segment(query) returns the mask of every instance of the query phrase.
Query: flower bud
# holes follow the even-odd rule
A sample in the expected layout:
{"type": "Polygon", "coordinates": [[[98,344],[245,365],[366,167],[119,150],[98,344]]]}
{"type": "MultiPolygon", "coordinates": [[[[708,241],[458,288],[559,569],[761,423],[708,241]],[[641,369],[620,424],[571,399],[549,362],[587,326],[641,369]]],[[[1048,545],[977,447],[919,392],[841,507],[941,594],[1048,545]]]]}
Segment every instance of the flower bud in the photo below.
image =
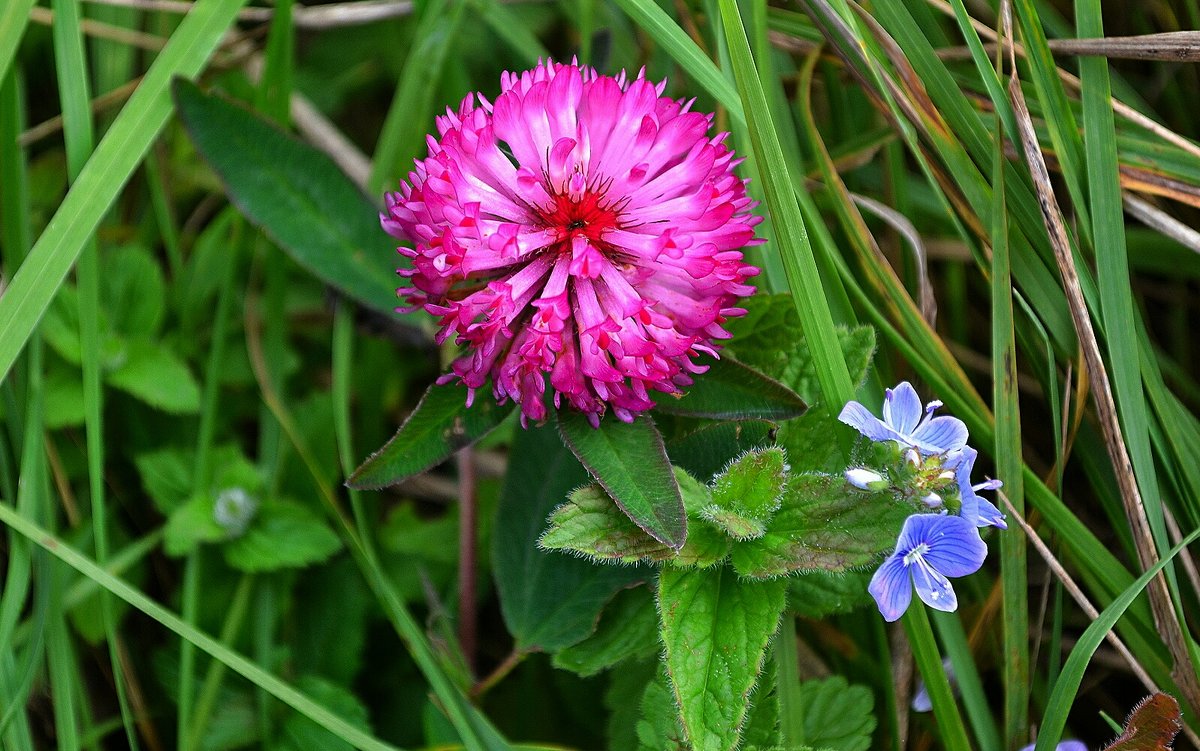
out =
{"type": "Polygon", "coordinates": [[[847,482],[856,487],[865,490],[877,491],[887,488],[889,484],[880,474],[872,470],[861,468],[852,468],[845,471],[845,478],[847,482]]]}

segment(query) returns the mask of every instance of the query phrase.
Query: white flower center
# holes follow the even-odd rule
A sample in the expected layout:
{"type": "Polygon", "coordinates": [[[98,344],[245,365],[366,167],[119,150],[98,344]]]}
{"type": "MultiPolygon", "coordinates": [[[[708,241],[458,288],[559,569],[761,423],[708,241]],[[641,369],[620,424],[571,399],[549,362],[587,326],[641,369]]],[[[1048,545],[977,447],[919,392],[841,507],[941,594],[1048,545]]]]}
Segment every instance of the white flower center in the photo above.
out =
{"type": "Polygon", "coordinates": [[[923,542],[915,546],[912,550],[905,554],[902,560],[905,566],[910,566],[915,562],[923,562],[923,555],[929,551],[929,545],[923,542]]]}

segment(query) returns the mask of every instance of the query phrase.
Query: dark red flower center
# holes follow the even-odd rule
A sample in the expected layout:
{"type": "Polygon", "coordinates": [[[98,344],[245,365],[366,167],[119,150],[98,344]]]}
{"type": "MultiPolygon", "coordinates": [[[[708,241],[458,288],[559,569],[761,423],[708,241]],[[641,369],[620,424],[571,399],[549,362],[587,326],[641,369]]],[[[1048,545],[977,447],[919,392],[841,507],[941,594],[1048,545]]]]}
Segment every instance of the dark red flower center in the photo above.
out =
{"type": "Polygon", "coordinates": [[[546,227],[562,229],[561,242],[568,245],[574,237],[582,235],[597,246],[602,245],[602,235],[607,231],[620,225],[620,216],[618,211],[603,202],[603,193],[588,189],[577,200],[564,193],[557,193],[552,196],[554,206],[542,212],[542,219],[546,227]]]}

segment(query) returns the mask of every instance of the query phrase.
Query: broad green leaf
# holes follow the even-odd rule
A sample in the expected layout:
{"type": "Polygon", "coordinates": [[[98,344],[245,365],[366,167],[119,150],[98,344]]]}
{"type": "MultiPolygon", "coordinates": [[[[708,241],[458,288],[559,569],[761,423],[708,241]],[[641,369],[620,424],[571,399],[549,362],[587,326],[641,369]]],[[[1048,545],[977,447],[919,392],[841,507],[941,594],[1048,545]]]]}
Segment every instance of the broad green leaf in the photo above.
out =
{"type": "Polygon", "coordinates": [[[548,521],[548,528],[538,541],[538,546],[545,550],[571,551],[595,560],[631,563],[643,560],[660,561],[675,556],[674,550],[650,536],[627,516],[600,485],[594,483],[579,488],[572,492],[567,502],[555,509],[548,521]]]}
{"type": "Polygon", "coordinates": [[[354,489],[377,489],[395,484],[408,477],[429,469],[452,455],[456,451],[477,441],[497,426],[513,409],[512,402],[501,407],[489,398],[480,399],[470,407],[466,406],[469,391],[462,385],[432,385],[397,432],[382,448],[367,459],[351,476],[347,484],[354,489]]]}
{"type": "Polygon", "coordinates": [[[395,285],[392,273],[397,263],[394,244],[378,225],[378,210],[326,155],[284,133],[245,108],[224,99],[203,93],[194,84],[178,80],[172,89],[177,109],[196,147],[222,179],[233,202],[298,262],[313,274],[361,304],[390,316],[395,306],[395,285]]]}
{"type": "Polygon", "coordinates": [[[702,511],[704,517],[720,527],[733,538],[740,540],[756,539],[766,532],[765,524],[779,507],[787,480],[788,465],[785,452],[781,448],[773,447],[746,453],[736,459],[714,479],[711,504],[702,511]]]}
{"type": "Polygon", "coordinates": [[[818,619],[829,615],[849,612],[854,609],[873,602],[867,589],[872,574],[870,570],[835,573],[821,570],[814,570],[789,578],[789,607],[798,614],[804,617],[818,619]]]}
{"type": "Polygon", "coordinates": [[[640,703],[640,715],[635,727],[638,746],[638,751],[661,751],[665,749],[682,749],[689,748],[684,740],[684,732],[680,724],[679,713],[669,685],[669,680],[664,672],[660,669],[653,680],[646,684],[640,703]]]}
{"type": "Polygon", "coordinates": [[[871,746],[871,737],[877,722],[873,714],[874,698],[869,687],[857,685],[850,685],[843,677],[836,676],[821,680],[808,681],[801,684],[805,733],[804,742],[814,747],[831,749],[835,751],[867,751],[871,746]]]}
{"type": "Polygon", "coordinates": [[[766,534],[759,539],[735,543],[732,555],[733,566],[741,576],[765,578],[801,571],[819,570],[838,572],[867,565],[893,549],[896,537],[905,518],[912,510],[909,505],[897,502],[888,495],[867,493],[850,487],[842,477],[809,473],[792,476],[780,509],[771,520],[766,534]]]}
{"type": "Polygon", "coordinates": [[[201,543],[215,542],[226,539],[228,532],[217,523],[214,514],[214,498],[209,494],[198,494],[174,510],[170,515],[164,530],[164,549],[167,554],[173,556],[181,556],[195,551],[201,543]]]}
{"type": "Polygon", "coordinates": [[[51,429],[78,426],[84,424],[84,393],[83,384],[78,371],[70,372],[65,369],[52,369],[45,380],[45,401],[43,407],[43,421],[46,428],[51,429]]]}
{"type": "Polygon", "coordinates": [[[685,731],[695,751],[728,751],[737,747],[749,707],[749,698],[763,664],[766,645],[775,632],[786,601],[786,580],[749,581],[740,579],[729,566],[711,569],[693,570],[664,569],[660,576],[658,600],[667,667],[685,731]]]}
{"type": "MultiPolygon", "coordinates": [[[[640,698],[645,694],[647,686],[661,673],[661,663],[657,656],[651,659],[627,662],[620,670],[612,671],[609,675],[609,683],[604,695],[604,707],[610,712],[607,727],[607,748],[613,751],[639,748],[637,729],[642,717],[640,698]]],[[[665,676],[662,684],[669,703],[670,695],[665,686],[665,676]]],[[[668,713],[675,714],[672,708],[668,713]]]]}
{"type": "Polygon", "coordinates": [[[584,414],[573,410],[563,410],[558,413],[558,425],[563,439],[578,459],[631,519],[655,539],[677,550],[683,546],[687,533],[687,523],[679,488],[667,456],[661,435],[648,415],[643,415],[630,424],[611,418],[603,420],[598,428],[593,428],[584,414]]]}
{"type": "Polygon", "coordinates": [[[729,541],[719,530],[698,517],[710,504],[711,498],[708,489],[681,469],[673,468],[680,487],[686,511],[692,517],[691,530],[685,545],[678,551],[652,538],[626,515],[600,485],[594,483],[574,490],[567,502],[556,508],[549,518],[547,530],[538,541],[539,547],[548,550],[570,551],[601,562],[616,562],[625,563],[666,561],[679,566],[709,566],[723,560],[729,552],[729,541]]]}
{"type": "MultiPolygon", "coordinates": [[[[371,733],[368,712],[366,708],[354,693],[317,676],[303,676],[296,682],[299,689],[319,703],[365,733],[371,733]]],[[[306,751],[319,748],[323,751],[353,751],[354,745],[338,737],[300,713],[293,712],[283,721],[280,741],[275,748],[279,751],[306,751]]]]}
{"type": "Polygon", "coordinates": [[[756,419],[779,421],[797,417],[805,412],[807,405],[795,392],[772,378],[730,357],[725,357],[711,363],[707,372],[695,376],[695,382],[683,396],[673,399],[669,397],[659,399],[656,411],[685,416],[723,420],[737,420],[756,419]]]}
{"type": "MultiPolygon", "coordinates": [[[[733,336],[727,347],[739,361],[772,377],[810,402],[816,402],[820,387],[815,364],[797,314],[790,298],[785,295],[757,295],[741,303],[748,315],[729,321],[728,327],[733,336]]],[[[869,326],[846,327],[839,325],[836,329],[842,355],[855,385],[863,382],[875,349],[875,331],[869,326]]]]}
{"type": "Polygon", "coordinates": [[[341,541],[321,517],[299,504],[277,501],[267,501],[260,506],[254,519],[244,533],[223,545],[224,558],[231,567],[248,572],[274,571],[286,568],[298,568],[326,560],[341,548],[341,541]]]}
{"type": "Polygon", "coordinates": [[[198,412],[200,404],[200,389],[187,365],[168,349],[159,344],[144,340],[133,340],[125,343],[119,358],[120,364],[107,374],[105,379],[108,384],[126,392],[151,406],[170,413],[187,414],[198,412]]]}
{"type": "Polygon", "coordinates": [[[743,746],[747,748],[771,748],[779,746],[781,739],[779,726],[780,712],[780,703],[776,687],[777,679],[777,664],[775,659],[768,658],[749,701],[751,705],[743,736],[743,746]]]}
{"type": "Polygon", "coordinates": [[[165,284],[161,267],[144,247],[131,245],[116,249],[104,256],[103,291],[104,308],[112,317],[113,330],[129,336],[152,337],[157,335],[165,313],[165,284]]]}
{"type": "Polygon", "coordinates": [[[588,561],[536,548],[548,515],[572,490],[588,482],[587,475],[551,426],[518,431],[510,453],[510,464],[501,495],[492,540],[492,561],[503,617],[520,650],[540,648],[550,652],[578,642],[593,631],[600,612],[615,592],[647,577],[646,570],[635,567],[598,566],[588,561]]]}
{"type": "Polygon", "coordinates": [[[552,659],[553,665],[585,677],[591,676],[629,659],[651,657],[659,648],[657,628],[658,620],[653,597],[647,587],[636,587],[617,594],[603,612],[595,633],[586,639],[555,654],[552,659]]]}
{"type": "Polygon", "coordinates": [[[673,462],[699,478],[709,479],[724,468],[732,458],[746,451],[772,443],[778,428],[774,423],[762,421],[714,422],[662,415],[659,422],[667,442],[667,450],[673,462]]]}

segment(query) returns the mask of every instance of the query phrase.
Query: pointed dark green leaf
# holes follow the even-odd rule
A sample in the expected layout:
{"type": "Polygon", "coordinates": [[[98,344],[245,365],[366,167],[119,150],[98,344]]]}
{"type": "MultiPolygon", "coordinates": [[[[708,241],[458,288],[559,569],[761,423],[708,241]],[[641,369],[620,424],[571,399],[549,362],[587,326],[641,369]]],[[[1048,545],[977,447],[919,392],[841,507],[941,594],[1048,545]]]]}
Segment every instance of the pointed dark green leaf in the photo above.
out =
{"type": "Polygon", "coordinates": [[[601,610],[616,592],[648,576],[650,570],[640,567],[598,566],[587,560],[538,549],[537,542],[549,514],[574,489],[588,482],[586,473],[551,426],[517,432],[510,454],[511,458],[492,533],[492,563],[504,619],[520,650],[543,649],[552,652],[580,641],[594,631],[601,610]]]}
{"type": "Polygon", "coordinates": [[[759,419],[781,421],[800,416],[806,411],[807,405],[801,397],[785,385],[761,372],[727,356],[713,362],[705,373],[696,376],[694,384],[679,398],[660,398],[656,407],[658,411],[685,416],[725,420],[759,419]]]}
{"type": "Polygon", "coordinates": [[[347,486],[358,489],[377,489],[395,484],[406,478],[429,469],[452,455],[456,451],[477,441],[496,427],[513,410],[513,404],[499,406],[490,399],[480,399],[470,407],[466,407],[467,389],[460,385],[434,386],[430,387],[392,439],[363,463],[349,478],[347,486]]]}
{"type": "Polygon", "coordinates": [[[749,699],[761,669],[767,644],[775,632],[786,601],[787,580],[741,581],[732,568],[726,566],[696,570],[663,569],[659,582],[659,605],[667,667],[685,730],[694,751],[730,751],[737,747],[749,707],[749,699]]]}
{"type": "Polygon", "coordinates": [[[202,93],[194,84],[176,79],[173,89],[174,99],[181,118],[198,151],[220,176],[232,201],[253,222],[274,239],[294,260],[325,282],[369,308],[391,315],[396,305],[394,270],[396,266],[395,243],[379,228],[378,210],[329,158],[242,107],[224,99],[202,93]]]}
{"type": "Polygon", "coordinates": [[[796,572],[816,570],[837,572],[868,565],[894,549],[896,537],[907,515],[913,511],[910,505],[897,502],[885,493],[866,493],[849,486],[842,477],[813,473],[791,476],[781,507],[771,519],[766,534],[759,539],[736,543],[731,555],[733,566],[741,576],[757,578],[769,578],[796,572]]]}
{"type": "Polygon", "coordinates": [[[687,523],[679,487],[667,457],[662,438],[650,417],[644,415],[629,424],[611,418],[602,421],[599,428],[593,428],[584,414],[572,410],[559,411],[558,426],[564,441],[588,471],[604,488],[626,514],[653,538],[677,550],[682,547],[686,539],[687,523]]]}

